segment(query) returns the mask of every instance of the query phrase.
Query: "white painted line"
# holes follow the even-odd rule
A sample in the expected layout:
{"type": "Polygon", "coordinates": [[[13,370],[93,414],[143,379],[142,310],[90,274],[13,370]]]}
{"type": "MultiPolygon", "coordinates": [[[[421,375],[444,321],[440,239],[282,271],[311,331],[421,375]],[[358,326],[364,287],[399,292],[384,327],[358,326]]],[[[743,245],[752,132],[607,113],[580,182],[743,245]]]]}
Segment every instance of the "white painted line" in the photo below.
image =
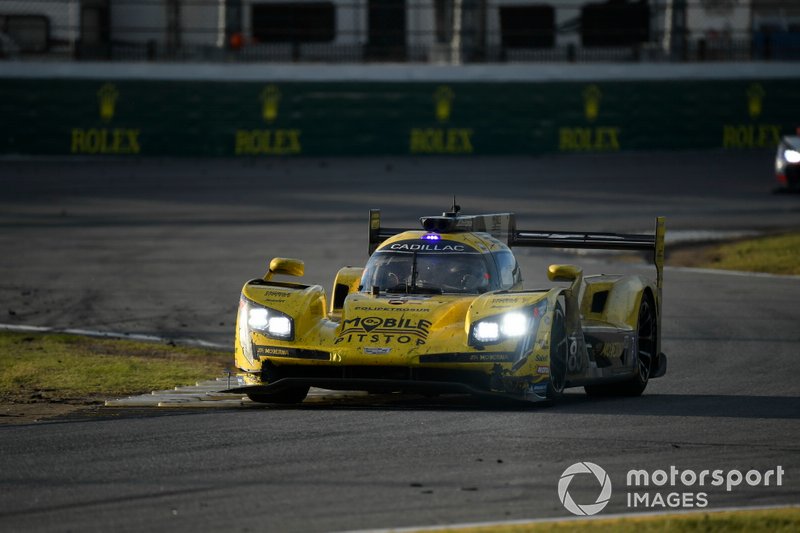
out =
{"type": "Polygon", "coordinates": [[[231,408],[244,407],[244,400],[237,399],[233,400],[230,399],[211,402],[201,400],[182,402],[159,402],[156,407],[161,408],[195,408],[199,409],[218,408],[231,408]]]}
{"type": "Polygon", "coordinates": [[[587,517],[570,515],[561,517],[505,521],[469,523],[401,528],[354,530],[343,531],[339,533],[418,533],[460,529],[465,528],[491,528],[561,522],[594,521],[610,520],[624,518],[656,517],[674,515],[710,514],[728,512],[770,510],[792,508],[800,508],[799,504],[786,504],[782,505],[754,506],[750,507],[744,506],[709,509],[675,510],[669,510],[654,512],[639,512],[610,514],[587,517]]]}
{"type": "Polygon", "coordinates": [[[704,268],[688,267],[665,266],[665,271],[671,271],[704,274],[743,277],[792,280],[800,280],[800,276],[796,275],[786,275],[755,272],[704,268]]]}
{"type": "Polygon", "coordinates": [[[158,405],[151,400],[143,400],[139,398],[120,398],[122,399],[107,400],[104,405],[106,407],[153,407],[158,405]]]}
{"type": "MultiPolygon", "coordinates": [[[[668,231],[665,236],[665,244],[668,245],[714,241],[720,241],[763,236],[765,232],[750,230],[690,230],[674,229],[668,231]]],[[[645,231],[639,233],[645,233],[652,232],[652,229],[645,231]]]]}
{"type": "MultiPolygon", "coordinates": [[[[791,280],[795,281],[800,280],[800,275],[791,275],[744,271],[691,267],[668,266],[664,267],[665,272],[690,273],[727,276],[757,278],[784,280],[791,280]]],[[[655,267],[651,264],[645,264],[629,263],[625,267],[645,270],[649,270],[655,267]]],[[[603,261],[596,261],[596,263],[606,263],[603,261]]]]}
{"type": "MultiPolygon", "coordinates": [[[[152,391],[141,395],[109,400],[105,402],[105,407],[210,407],[251,407],[261,405],[246,398],[246,394],[226,393],[220,393],[219,390],[231,388],[227,385],[227,378],[215,378],[217,379],[200,382],[193,386],[177,387],[173,389],[152,391]]],[[[304,403],[316,403],[340,399],[366,396],[367,392],[359,391],[338,391],[315,388],[311,388],[304,403]]]]}
{"type": "Polygon", "coordinates": [[[218,349],[230,349],[231,346],[205,341],[200,339],[184,338],[169,338],[150,335],[119,332],[109,332],[76,328],[62,328],[35,326],[4,324],[0,324],[0,331],[21,332],[54,333],[59,333],[88,336],[101,338],[124,339],[148,342],[158,342],[163,343],[172,342],[176,344],[188,346],[194,346],[218,349]]]}

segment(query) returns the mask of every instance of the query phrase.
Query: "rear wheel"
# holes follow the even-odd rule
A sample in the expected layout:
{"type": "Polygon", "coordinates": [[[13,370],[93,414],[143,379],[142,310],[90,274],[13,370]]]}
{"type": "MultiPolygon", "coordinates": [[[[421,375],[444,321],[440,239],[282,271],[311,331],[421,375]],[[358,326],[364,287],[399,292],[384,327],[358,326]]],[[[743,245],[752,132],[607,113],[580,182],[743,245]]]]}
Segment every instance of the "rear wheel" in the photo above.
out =
{"type": "Polygon", "coordinates": [[[302,402],[306,397],[309,390],[308,386],[296,387],[289,388],[273,393],[266,394],[264,393],[248,393],[247,395],[250,400],[254,402],[261,403],[288,404],[293,404],[302,402]]]}
{"type": "Polygon", "coordinates": [[[657,320],[655,306],[651,294],[647,293],[643,296],[640,306],[637,322],[637,343],[636,368],[634,376],[626,381],[614,384],[585,386],[586,394],[597,396],[638,396],[642,394],[648,382],[656,360],[657,334],[657,320]]]}
{"type": "Polygon", "coordinates": [[[553,314],[550,338],[550,376],[547,389],[547,398],[553,400],[561,397],[565,388],[567,369],[567,345],[565,317],[561,304],[557,304],[553,314]]]}

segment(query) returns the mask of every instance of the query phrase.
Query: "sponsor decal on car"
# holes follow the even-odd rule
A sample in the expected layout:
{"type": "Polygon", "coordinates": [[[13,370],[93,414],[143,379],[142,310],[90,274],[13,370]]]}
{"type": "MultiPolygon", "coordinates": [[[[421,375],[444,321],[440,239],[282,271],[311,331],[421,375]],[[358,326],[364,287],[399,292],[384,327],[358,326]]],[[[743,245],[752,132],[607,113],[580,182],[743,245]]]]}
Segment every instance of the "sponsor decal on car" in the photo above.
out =
{"type": "Polygon", "coordinates": [[[492,299],[491,304],[491,308],[505,308],[514,307],[519,305],[525,300],[518,298],[513,298],[505,297],[503,298],[496,298],[492,299]]]}
{"type": "Polygon", "coordinates": [[[309,350],[258,345],[253,345],[253,350],[257,358],[263,357],[282,358],[310,359],[317,360],[330,360],[330,355],[328,352],[313,350],[309,350]]]}
{"type": "Polygon", "coordinates": [[[408,251],[457,252],[462,252],[466,250],[466,246],[459,244],[433,244],[411,243],[395,243],[388,246],[390,250],[408,251]]]}
{"type": "MultiPolygon", "coordinates": [[[[421,312],[428,312],[431,310],[426,308],[389,307],[367,306],[357,306],[353,309],[357,311],[374,312],[412,312],[416,313],[421,312]]],[[[409,304],[408,300],[389,300],[388,304],[399,305],[409,304]]]]}
{"type": "Polygon", "coordinates": [[[341,332],[335,343],[349,342],[388,344],[392,343],[421,345],[426,343],[432,322],[424,319],[367,316],[369,317],[357,317],[344,321],[341,332]]]}
{"type": "Polygon", "coordinates": [[[450,353],[446,354],[430,354],[420,356],[420,363],[506,363],[513,362],[515,357],[515,353],[450,353]]]}
{"type": "Polygon", "coordinates": [[[273,347],[265,346],[256,346],[256,355],[261,356],[289,356],[294,351],[286,348],[273,347]]]}
{"type": "Polygon", "coordinates": [[[371,355],[383,355],[387,354],[391,352],[391,348],[387,347],[363,347],[363,353],[371,355]]]}

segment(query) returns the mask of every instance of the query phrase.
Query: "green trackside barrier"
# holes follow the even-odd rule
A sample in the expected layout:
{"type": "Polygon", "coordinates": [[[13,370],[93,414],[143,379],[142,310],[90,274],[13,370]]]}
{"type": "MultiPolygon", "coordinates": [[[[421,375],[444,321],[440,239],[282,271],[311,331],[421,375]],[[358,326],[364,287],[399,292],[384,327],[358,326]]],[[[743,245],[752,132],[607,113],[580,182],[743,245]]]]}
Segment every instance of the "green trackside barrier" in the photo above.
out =
{"type": "Polygon", "coordinates": [[[289,82],[285,83],[55,79],[0,79],[0,153],[32,155],[285,156],[472,154],[518,155],[566,152],[605,152],[660,149],[746,149],[774,147],[782,134],[794,132],[800,120],[800,79],[739,80],[576,82],[447,82],[289,82]]]}

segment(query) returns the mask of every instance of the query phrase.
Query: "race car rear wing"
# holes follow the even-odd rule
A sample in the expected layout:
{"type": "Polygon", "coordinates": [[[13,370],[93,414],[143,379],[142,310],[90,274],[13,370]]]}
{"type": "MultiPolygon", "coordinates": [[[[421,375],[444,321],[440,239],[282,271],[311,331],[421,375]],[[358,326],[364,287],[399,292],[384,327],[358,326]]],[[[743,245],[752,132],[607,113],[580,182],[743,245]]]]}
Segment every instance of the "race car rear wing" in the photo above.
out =
{"type": "Polygon", "coordinates": [[[661,289],[663,281],[665,223],[665,217],[656,217],[654,234],[630,234],[595,232],[566,232],[511,230],[508,235],[508,245],[512,247],[519,246],[561,248],[645,251],[652,251],[652,258],[657,270],[657,287],[661,289]]]}
{"type": "MultiPolygon", "coordinates": [[[[437,217],[426,217],[421,219],[424,228],[428,229],[447,226],[450,231],[486,232],[498,239],[507,243],[509,247],[546,247],[551,248],[653,251],[653,261],[657,270],[657,289],[661,290],[663,283],[665,217],[657,217],[654,234],[631,234],[596,232],[579,232],[520,230],[516,228],[515,215],[510,213],[464,216],[452,213],[437,217]]],[[[384,240],[409,229],[381,227],[380,209],[371,209],[369,217],[369,253],[371,254],[384,240]]]]}

